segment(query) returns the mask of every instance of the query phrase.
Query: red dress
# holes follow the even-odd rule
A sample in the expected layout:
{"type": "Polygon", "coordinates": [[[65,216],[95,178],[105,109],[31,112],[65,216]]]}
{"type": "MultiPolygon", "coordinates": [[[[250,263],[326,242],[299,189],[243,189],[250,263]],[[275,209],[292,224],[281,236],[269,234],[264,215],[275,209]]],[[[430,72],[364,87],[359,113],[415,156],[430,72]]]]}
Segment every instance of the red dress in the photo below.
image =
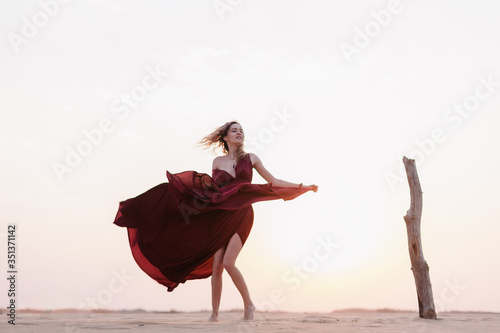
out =
{"type": "Polygon", "coordinates": [[[251,184],[253,167],[248,153],[235,166],[235,178],[225,170],[213,169],[211,178],[208,174],[192,171],[186,171],[175,174],[166,172],[169,182],[160,184],[133,198],[120,202],[114,223],[119,226],[127,228],[129,241],[134,259],[142,270],[159,283],[167,287],[172,292],[179,284],[191,279],[208,278],[212,273],[213,257],[216,251],[227,245],[232,236],[237,232],[244,244],[251,230],[254,218],[252,203],[260,201],[280,199],[291,200],[308,191],[302,187],[277,187],[270,184],[251,184]]]}

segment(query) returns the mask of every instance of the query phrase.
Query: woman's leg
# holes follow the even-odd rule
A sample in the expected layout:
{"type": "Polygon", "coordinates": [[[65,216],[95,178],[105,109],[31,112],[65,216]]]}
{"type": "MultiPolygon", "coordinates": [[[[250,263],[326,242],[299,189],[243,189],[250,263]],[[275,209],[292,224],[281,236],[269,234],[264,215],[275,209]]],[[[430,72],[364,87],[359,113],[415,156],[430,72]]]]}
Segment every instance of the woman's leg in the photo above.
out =
{"type": "Polygon", "coordinates": [[[222,275],[224,267],[223,266],[223,261],[225,250],[224,246],[215,253],[213,261],[213,266],[211,282],[212,288],[212,314],[209,320],[214,322],[218,321],[219,308],[222,290],[222,275]]]}
{"type": "Polygon", "coordinates": [[[235,285],[239,291],[243,299],[244,303],[245,310],[244,319],[253,319],[255,308],[251,300],[248,289],[242,274],[235,265],[236,259],[242,248],[242,243],[239,236],[236,232],[230,240],[224,254],[223,261],[223,266],[226,270],[232,279],[235,285]]]}

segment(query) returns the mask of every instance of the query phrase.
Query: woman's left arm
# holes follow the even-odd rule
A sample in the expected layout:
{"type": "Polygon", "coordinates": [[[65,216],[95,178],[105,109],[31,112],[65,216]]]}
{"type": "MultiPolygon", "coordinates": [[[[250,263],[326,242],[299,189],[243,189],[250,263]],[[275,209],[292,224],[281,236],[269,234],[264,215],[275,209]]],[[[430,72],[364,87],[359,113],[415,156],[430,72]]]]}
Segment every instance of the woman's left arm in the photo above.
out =
{"type": "MultiPolygon", "coordinates": [[[[275,177],[266,169],[258,156],[254,153],[250,153],[250,156],[253,163],[253,166],[262,177],[269,183],[275,186],[290,187],[297,187],[302,186],[302,183],[300,184],[290,182],[279,179],[275,177]]],[[[305,188],[309,188],[316,192],[318,187],[315,185],[311,185],[309,186],[304,186],[305,188]]]]}

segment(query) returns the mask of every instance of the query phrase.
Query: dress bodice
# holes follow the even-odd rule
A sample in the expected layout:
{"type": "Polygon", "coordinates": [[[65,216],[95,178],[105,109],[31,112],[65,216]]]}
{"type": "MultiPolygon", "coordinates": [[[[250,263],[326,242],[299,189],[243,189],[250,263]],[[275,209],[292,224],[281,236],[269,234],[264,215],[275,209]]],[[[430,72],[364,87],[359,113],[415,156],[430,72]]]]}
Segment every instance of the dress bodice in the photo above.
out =
{"type": "Polygon", "coordinates": [[[235,167],[235,177],[225,170],[219,169],[212,169],[212,177],[219,187],[222,187],[233,183],[246,182],[252,182],[252,175],[253,167],[251,162],[250,155],[247,153],[243,158],[238,161],[235,167]]]}

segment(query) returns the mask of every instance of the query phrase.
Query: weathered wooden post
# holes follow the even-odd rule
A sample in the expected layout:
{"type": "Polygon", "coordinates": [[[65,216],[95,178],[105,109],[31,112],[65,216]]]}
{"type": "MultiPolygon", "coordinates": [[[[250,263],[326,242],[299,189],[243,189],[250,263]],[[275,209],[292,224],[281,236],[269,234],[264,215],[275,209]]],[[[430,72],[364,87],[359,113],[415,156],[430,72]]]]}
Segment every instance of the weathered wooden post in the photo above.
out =
{"type": "Polygon", "coordinates": [[[429,267],[423,256],[420,227],[422,211],[422,192],[418,176],[414,159],[409,159],[403,156],[403,161],[406,171],[410,189],[411,203],[410,208],[404,218],[407,229],[409,251],[412,269],[416,285],[419,309],[419,317],[429,319],[437,319],[433,297],[432,288],[429,273],[429,267]]]}

